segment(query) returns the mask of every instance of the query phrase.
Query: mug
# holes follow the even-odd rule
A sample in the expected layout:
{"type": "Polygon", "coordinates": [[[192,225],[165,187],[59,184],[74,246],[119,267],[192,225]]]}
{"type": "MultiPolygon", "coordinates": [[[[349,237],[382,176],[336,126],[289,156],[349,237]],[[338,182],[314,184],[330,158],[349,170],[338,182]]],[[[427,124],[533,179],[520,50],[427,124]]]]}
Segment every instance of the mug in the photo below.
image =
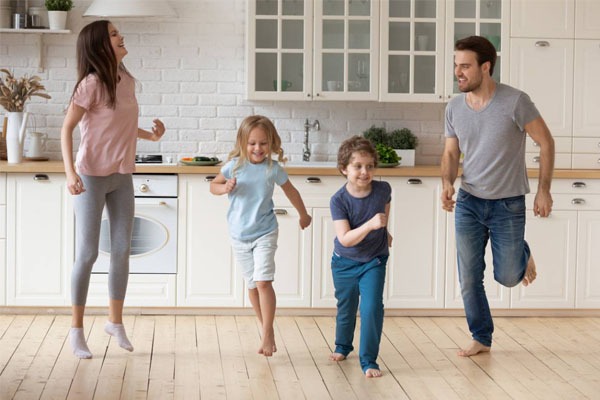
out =
{"type": "Polygon", "coordinates": [[[29,132],[29,146],[27,156],[31,158],[43,157],[43,153],[46,148],[47,134],[38,132],[29,132]]]}
{"type": "Polygon", "coordinates": [[[338,81],[328,81],[326,82],[328,91],[337,91],[341,90],[342,86],[342,82],[338,81]]]}
{"type": "Polygon", "coordinates": [[[428,48],[428,36],[426,35],[418,35],[417,38],[417,49],[420,51],[426,51],[428,48]]]}
{"type": "MultiPolygon", "coordinates": [[[[281,83],[281,89],[282,91],[286,91],[288,89],[292,86],[292,82],[291,82],[287,80],[282,80],[281,83]]],[[[273,80],[273,86],[275,91],[279,90],[278,89],[278,82],[277,80],[273,80]]]]}

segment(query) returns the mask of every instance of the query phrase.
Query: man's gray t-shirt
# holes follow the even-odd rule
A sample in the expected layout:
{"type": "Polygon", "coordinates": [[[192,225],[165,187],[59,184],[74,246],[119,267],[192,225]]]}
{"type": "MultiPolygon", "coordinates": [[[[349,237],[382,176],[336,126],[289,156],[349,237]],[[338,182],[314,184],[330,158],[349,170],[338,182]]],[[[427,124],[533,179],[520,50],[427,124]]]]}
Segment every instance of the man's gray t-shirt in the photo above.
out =
{"type": "Polygon", "coordinates": [[[503,84],[497,84],[495,93],[485,108],[476,111],[468,106],[465,94],[453,98],[447,105],[445,115],[445,136],[449,138],[458,137],[460,150],[464,155],[461,188],[474,196],[485,199],[497,199],[523,195],[530,192],[525,162],[526,133],[524,129],[525,125],[539,117],[539,112],[527,94],[519,90],[503,84]]]}

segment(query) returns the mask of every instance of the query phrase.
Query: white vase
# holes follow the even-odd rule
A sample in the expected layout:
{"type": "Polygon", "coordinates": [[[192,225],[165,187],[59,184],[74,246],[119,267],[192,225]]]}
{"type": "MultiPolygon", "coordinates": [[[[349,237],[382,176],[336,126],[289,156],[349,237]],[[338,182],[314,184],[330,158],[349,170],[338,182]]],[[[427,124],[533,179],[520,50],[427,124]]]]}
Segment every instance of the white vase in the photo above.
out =
{"type": "Polygon", "coordinates": [[[65,30],[66,28],[67,14],[69,13],[66,11],[48,11],[48,18],[49,28],[52,30],[65,30]]]}
{"type": "Polygon", "coordinates": [[[23,149],[26,125],[29,114],[25,112],[7,112],[8,119],[6,136],[7,158],[8,163],[21,163],[23,158],[23,149]]]}
{"type": "Polygon", "coordinates": [[[415,164],[415,149],[395,149],[395,151],[400,158],[399,165],[402,166],[414,166],[415,164]]]}

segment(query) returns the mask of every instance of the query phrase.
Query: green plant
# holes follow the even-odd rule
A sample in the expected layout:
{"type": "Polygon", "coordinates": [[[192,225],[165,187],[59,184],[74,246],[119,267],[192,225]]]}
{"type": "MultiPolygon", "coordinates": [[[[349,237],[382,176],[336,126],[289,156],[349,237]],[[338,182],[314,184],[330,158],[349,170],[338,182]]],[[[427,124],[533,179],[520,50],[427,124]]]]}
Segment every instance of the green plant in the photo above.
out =
{"type": "Polygon", "coordinates": [[[388,145],[388,136],[385,127],[376,127],[373,124],[371,127],[363,132],[363,136],[367,139],[371,141],[373,145],[382,144],[388,145]]]}
{"type": "Polygon", "coordinates": [[[397,149],[415,149],[418,144],[418,138],[413,134],[411,130],[407,128],[393,130],[389,135],[389,144],[392,148],[397,149]]]}
{"type": "Polygon", "coordinates": [[[47,10],[50,11],[68,11],[72,9],[73,7],[73,1],[71,0],[45,0],[45,5],[47,10]]]}
{"type": "Polygon", "coordinates": [[[375,145],[378,155],[379,163],[386,164],[391,164],[398,163],[400,159],[399,157],[393,148],[387,145],[379,143],[375,145]]]}

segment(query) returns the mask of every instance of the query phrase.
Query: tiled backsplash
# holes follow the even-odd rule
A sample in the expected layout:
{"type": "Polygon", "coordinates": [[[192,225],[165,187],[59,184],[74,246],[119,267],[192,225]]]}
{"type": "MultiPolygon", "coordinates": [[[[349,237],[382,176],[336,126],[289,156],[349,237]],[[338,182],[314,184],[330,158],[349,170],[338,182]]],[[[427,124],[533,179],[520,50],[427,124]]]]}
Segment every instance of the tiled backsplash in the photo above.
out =
{"type": "MultiPolygon", "coordinates": [[[[249,114],[264,114],[273,120],[282,138],[284,150],[292,161],[301,161],[304,119],[320,120],[321,131],[309,133],[313,160],[333,160],[340,142],[348,136],[360,133],[373,124],[391,129],[408,127],[420,138],[416,159],[417,164],[438,164],[443,146],[443,117],[445,104],[355,102],[295,102],[245,101],[245,49],[246,0],[211,0],[193,1],[171,0],[179,17],[175,19],[159,18],[144,20],[117,18],[111,20],[124,36],[129,53],[123,62],[138,80],[137,98],[140,105],[140,127],[149,129],[153,118],[158,117],[166,123],[167,133],[160,143],[140,141],[138,147],[140,153],[161,153],[175,157],[202,154],[223,157],[231,150],[239,122],[249,114]]],[[[27,108],[34,116],[33,120],[38,130],[49,133],[47,152],[51,159],[60,159],[60,128],[76,77],[75,43],[79,30],[94,19],[81,17],[91,1],[75,0],[75,8],[69,12],[68,27],[73,34],[43,34],[44,71],[38,72],[37,34],[0,33],[0,66],[12,70],[19,76],[25,73],[39,75],[52,97],[47,103],[36,98],[28,103],[27,108]]],[[[30,6],[40,2],[30,0],[30,6]]]]}

